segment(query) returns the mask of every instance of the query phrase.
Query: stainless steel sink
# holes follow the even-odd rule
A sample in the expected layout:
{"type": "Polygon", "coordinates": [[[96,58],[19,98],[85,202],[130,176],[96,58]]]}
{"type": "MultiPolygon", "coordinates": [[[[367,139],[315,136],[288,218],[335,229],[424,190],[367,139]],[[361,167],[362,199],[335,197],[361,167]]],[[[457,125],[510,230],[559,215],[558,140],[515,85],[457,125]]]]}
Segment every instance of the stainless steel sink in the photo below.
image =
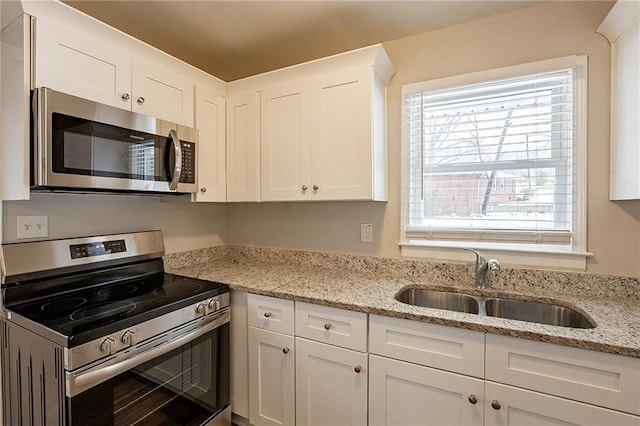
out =
{"type": "Polygon", "coordinates": [[[473,296],[457,293],[424,289],[408,288],[399,292],[396,296],[396,300],[407,304],[438,309],[450,310],[460,312],[477,314],[479,312],[477,300],[473,296]]]}
{"type": "Polygon", "coordinates": [[[485,301],[486,314],[489,316],[551,325],[565,327],[579,328],[586,329],[595,327],[595,323],[584,315],[570,308],[558,305],[538,302],[499,298],[492,298],[485,301]]]}
{"type": "Polygon", "coordinates": [[[585,315],[573,309],[555,304],[494,297],[473,296],[468,294],[417,288],[405,288],[395,296],[396,300],[410,305],[461,312],[514,320],[565,327],[587,329],[596,327],[595,323],[585,315]]]}

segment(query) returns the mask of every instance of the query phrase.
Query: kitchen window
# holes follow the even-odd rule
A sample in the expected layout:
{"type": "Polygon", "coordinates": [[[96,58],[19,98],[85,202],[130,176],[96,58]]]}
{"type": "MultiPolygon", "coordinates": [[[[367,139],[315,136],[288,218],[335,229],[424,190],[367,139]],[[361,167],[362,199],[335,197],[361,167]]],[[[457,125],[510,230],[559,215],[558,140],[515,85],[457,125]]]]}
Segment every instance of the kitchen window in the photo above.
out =
{"type": "Polygon", "coordinates": [[[403,208],[402,241],[403,255],[450,259],[467,259],[460,247],[471,247],[495,253],[500,259],[512,264],[574,269],[584,269],[586,262],[585,214],[586,132],[586,57],[561,58],[403,86],[403,208]]]}

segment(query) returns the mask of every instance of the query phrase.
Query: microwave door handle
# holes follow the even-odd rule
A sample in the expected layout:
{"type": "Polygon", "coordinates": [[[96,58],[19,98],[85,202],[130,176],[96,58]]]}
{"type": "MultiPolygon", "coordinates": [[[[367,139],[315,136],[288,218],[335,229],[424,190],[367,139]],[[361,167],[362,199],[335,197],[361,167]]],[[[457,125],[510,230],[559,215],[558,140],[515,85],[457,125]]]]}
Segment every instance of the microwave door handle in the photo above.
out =
{"type": "Polygon", "coordinates": [[[169,137],[172,141],[174,151],[175,155],[175,160],[174,169],[172,174],[172,178],[169,187],[169,189],[173,191],[177,190],[178,184],[180,180],[181,176],[182,164],[182,150],[180,141],[175,130],[171,129],[169,133],[169,137]]]}

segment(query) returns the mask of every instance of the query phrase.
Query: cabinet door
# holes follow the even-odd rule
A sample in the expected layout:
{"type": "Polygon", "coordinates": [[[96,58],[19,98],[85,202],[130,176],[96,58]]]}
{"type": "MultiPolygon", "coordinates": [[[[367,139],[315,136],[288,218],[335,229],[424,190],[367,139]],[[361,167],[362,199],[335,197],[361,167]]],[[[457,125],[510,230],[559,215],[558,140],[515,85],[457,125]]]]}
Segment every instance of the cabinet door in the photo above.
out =
{"type": "Polygon", "coordinates": [[[194,127],[194,87],[191,82],[180,77],[179,74],[141,60],[134,60],[132,66],[132,111],[137,112],[190,127],[194,127]]]}
{"type": "Polygon", "coordinates": [[[250,421],[252,425],[293,425],[295,418],[294,337],[265,330],[249,327],[249,351],[250,421]]]}
{"type": "Polygon", "coordinates": [[[227,201],[259,201],[260,197],[259,186],[259,108],[259,98],[256,92],[230,95],[227,100],[227,139],[226,143],[227,195],[227,201]]]}
{"type": "Polygon", "coordinates": [[[496,425],[512,426],[519,425],[525,426],[532,425],[566,425],[570,424],[591,425],[614,425],[618,426],[631,425],[640,426],[640,417],[626,414],[548,395],[490,382],[486,382],[485,389],[485,425],[489,426],[496,425]]]}
{"type": "Polygon", "coordinates": [[[371,425],[483,425],[483,407],[484,381],[469,377],[382,357],[369,355],[369,378],[370,382],[369,405],[369,420],[371,425]]]}
{"type": "Polygon", "coordinates": [[[302,81],[267,89],[261,92],[261,195],[263,201],[292,200],[310,199],[313,192],[311,178],[311,152],[310,148],[311,124],[311,90],[309,81],[302,81]]]}
{"type": "Polygon", "coordinates": [[[367,355],[362,353],[296,337],[296,425],[367,425],[367,355]]]}
{"type": "Polygon", "coordinates": [[[35,35],[35,76],[34,87],[46,87],[80,97],[127,110],[131,109],[131,57],[115,46],[93,39],[90,34],[81,34],[45,19],[38,18],[36,22],[35,35]]]}
{"type": "Polygon", "coordinates": [[[221,202],[226,200],[226,175],[225,164],[226,160],[225,121],[226,109],[224,97],[220,96],[213,91],[203,87],[196,87],[196,118],[195,125],[199,132],[198,145],[198,161],[197,168],[199,192],[193,196],[196,202],[211,202],[216,201],[221,202]]]}
{"type": "Polygon", "coordinates": [[[372,199],[373,178],[372,173],[373,162],[371,124],[372,105],[371,88],[371,67],[365,67],[348,70],[314,79],[312,96],[313,100],[312,161],[312,186],[319,188],[313,192],[313,198],[321,200],[345,200],[372,199]]]}

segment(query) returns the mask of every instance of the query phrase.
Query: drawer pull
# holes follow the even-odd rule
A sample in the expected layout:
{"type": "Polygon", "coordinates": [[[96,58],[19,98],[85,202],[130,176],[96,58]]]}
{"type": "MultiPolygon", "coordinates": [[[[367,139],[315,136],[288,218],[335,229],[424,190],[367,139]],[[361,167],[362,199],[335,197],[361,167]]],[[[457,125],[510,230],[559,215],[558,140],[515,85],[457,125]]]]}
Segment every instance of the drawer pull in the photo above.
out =
{"type": "Polygon", "coordinates": [[[491,407],[496,410],[500,410],[501,406],[501,405],[498,400],[493,400],[491,403],[491,407]]]}
{"type": "Polygon", "coordinates": [[[354,370],[356,373],[360,373],[362,371],[362,367],[360,365],[356,365],[354,368],[354,370]]]}
{"type": "Polygon", "coordinates": [[[284,354],[288,354],[290,350],[288,347],[284,347],[282,350],[282,351],[284,354]]]}
{"type": "Polygon", "coordinates": [[[471,394],[468,398],[468,400],[470,403],[475,405],[478,402],[477,397],[473,394],[471,394]]]}
{"type": "Polygon", "coordinates": [[[324,326],[325,330],[330,330],[331,326],[331,323],[325,323],[324,326]]]}
{"type": "Polygon", "coordinates": [[[264,317],[269,318],[273,315],[272,314],[271,312],[265,312],[264,315],[264,317]]]}

